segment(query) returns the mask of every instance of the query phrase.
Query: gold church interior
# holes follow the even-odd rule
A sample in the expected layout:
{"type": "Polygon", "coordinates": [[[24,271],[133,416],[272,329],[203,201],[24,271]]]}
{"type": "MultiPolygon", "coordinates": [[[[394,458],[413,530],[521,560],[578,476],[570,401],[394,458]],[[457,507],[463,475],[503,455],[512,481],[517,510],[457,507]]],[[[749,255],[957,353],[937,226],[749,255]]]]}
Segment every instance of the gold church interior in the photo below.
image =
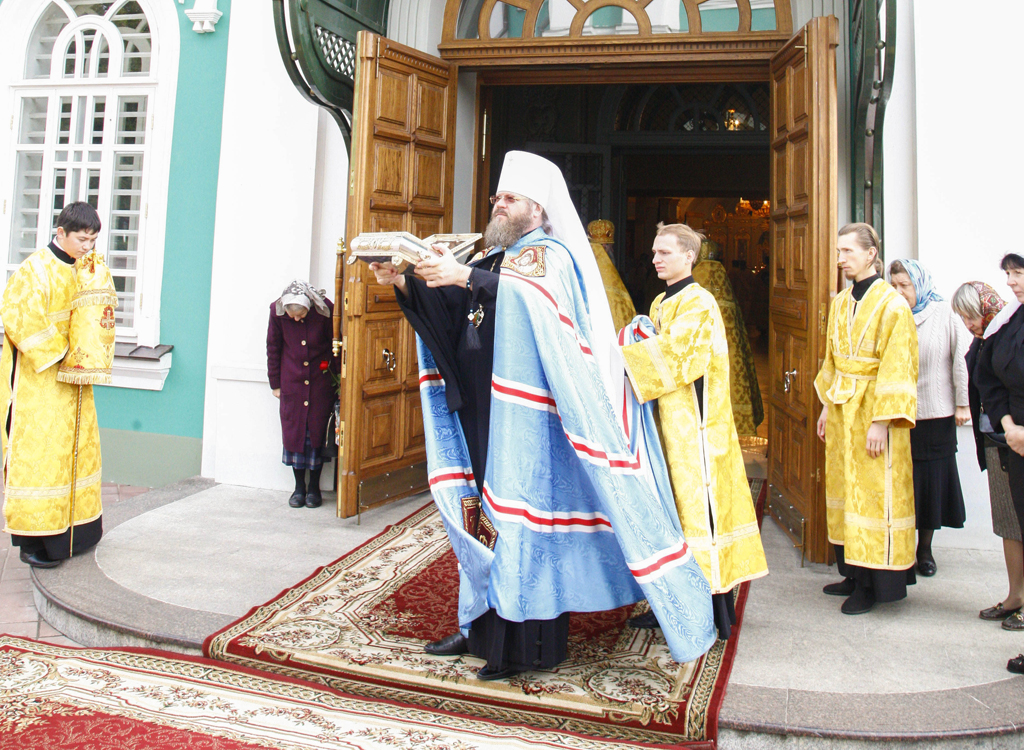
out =
{"type": "MultiPolygon", "coordinates": [[[[725,269],[750,342],[761,390],[765,391],[769,376],[768,326],[770,239],[768,111],[767,83],[662,83],[617,85],[485,86],[480,91],[490,122],[489,194],[493,192],[505,151],[523,149],[539,153],[561,165],[584,225],[596,219],[610,220],[615,226],[613,244],[606,246],[637,311],[647,314],[654,297],[665,289],[652,268],[650,251],[658,223],[684,223],[706,235],[725,269]]],[[[757,429],[758,440],[745,442],[763,452],[768,432],[767,419],[757,429]]]]}

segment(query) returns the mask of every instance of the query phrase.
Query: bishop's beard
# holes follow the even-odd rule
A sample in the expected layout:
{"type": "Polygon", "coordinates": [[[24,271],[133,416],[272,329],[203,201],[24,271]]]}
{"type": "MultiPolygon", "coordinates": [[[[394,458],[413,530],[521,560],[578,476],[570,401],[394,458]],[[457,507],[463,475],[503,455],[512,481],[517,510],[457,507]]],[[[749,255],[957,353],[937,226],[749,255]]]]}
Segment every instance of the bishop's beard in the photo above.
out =
{"type": "Polygon", "coordinates": [[[504,221],[499,221],[500,216],[493,216],[486,228],[484,236],[484,247],[497,247],[506,248],[515,244],[527,231],[531,222],[530,214],[521,214],[516,216],[506,215],[504,221]]]}

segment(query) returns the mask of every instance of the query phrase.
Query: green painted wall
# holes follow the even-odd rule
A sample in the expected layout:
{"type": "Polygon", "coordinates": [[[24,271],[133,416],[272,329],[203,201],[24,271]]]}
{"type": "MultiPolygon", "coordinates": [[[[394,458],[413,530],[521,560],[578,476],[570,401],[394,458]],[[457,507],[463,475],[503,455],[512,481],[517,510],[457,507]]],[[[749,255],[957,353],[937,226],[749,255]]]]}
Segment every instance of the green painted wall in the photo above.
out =
{"type": "Polygon", "coordinates": [[[202,439],[196,438],[102,428],[100,434],[103,470],[103,481],[137,486],[160,487],[198,475],[201,467],[202,439]]]}
{"type": "Polygon", "coordinates": [[[220,0],[218,7],[223,13],[214,33],[196,34],[184,12],[189,5],[174,3],[180,26],[180,51],[169,180],[168,186],[152,185],[149,201],[162,200],[161,191],[166,189],[167,215],[162,282],[160,343],[174,345],[172,368],[161,392],[107,387],[95,387],[95,399],[100,425],[105,481],[158,487],[200,472],[213,245],[228,37],[231,0],[220,0]]]}
{"type": "MultiPolygon", "coordinates": [[[[96,389],[96,404],[101,428],[202,439],[213,243],[230,8],[230,0],[221,0],[217,7],[224,12],[213,33],[199,34],[192,31],[192,22],[184,15],[184,5],[177,6],[180,28],[180,56],[169,180],[166,190],[168,204],[162,282],[160,343],[174,345],[171,370],[162,391],[145,391],[106,387],[96,389]]],[[[161,186],[151,186],[151,200],[158,199],[161,186]]],[[[104,448],[105,465],[114,468],[107,456],[109,452],[104,448]]],[[[126,442],[125,449],[131,451],[133,446],[126,442]]]]}

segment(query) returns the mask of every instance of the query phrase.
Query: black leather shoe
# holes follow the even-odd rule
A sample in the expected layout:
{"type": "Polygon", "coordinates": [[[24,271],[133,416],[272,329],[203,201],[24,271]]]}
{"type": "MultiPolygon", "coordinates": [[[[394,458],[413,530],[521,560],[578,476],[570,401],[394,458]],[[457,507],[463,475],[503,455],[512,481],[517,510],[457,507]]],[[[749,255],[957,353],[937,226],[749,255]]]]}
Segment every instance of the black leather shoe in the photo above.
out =
{"type": "Polygon", "coordinates": [[[62,561],[50,559],[44,550],[40,550],[30,553],[23,550],[20,553],[20,560],[24,563],[33,567],[46,569],[58,567],[62,561]]]}
{"type": "Polygon", "coordinates": [[[660,628],[660,625],[655,614],[650,610],[642,614],[629,619],[627,623],[630,627],[638,629],[651,629],[660,628]]]}
{"type": "Polygon", "coordinates": [[[937,566],[933,558],[929,557],[918,560],[916,567],[918,573],[925,577],[931,577],[935,575],[937,571],[937,566]]]}
{"type": "Polygon", "coordinates": [[[290,497],[288,503],[291,508],[300,508],[304,506],[305,502],[305,491],[296,490],[290,497]]]}
{"type": "Polygon", "coordinates": [[[841,610],[843,614],[852,615],[862,614],[871,610],[875,602],[875,597],[872,589],[867,588],[857,587],[851,596],[841,605],[841,610]]]}
{"type": "Polygon", "coordinates": [[[307,493],[305,496],[305,506],[308,508],[316,508],[321,506],[322,502],[322,496],[317,493],[307,493]]]}
{"type": "Polygon", "coordinates": [[[501,669],[496,669],[489,666],[485,666],[477,671],[476,678],[483,681],[489,681],[507,678],[518,674],[519,670],[509,667],[501,669]]]}
{"type": "Polygon", "coordinates": [[[434,642],[427,643],[424,647],[424,651],[429,654],[438,656],[457,655],[468,653],[468,639],[459,632],[453,634],[434,642]]]}
{"type": "Polygon", "coordinates": [[[1021,611],[1021,607],[1010,609],[1004,609],[1001,602],[992,607],[979,611],[979,618],[984,620],[993,621],[1001,621],[1021,611]]]}
{"type": "Polygon", "coordinates": [[[823,587],[823,593],[829,595],[844,596],[848,597],[854,593],[855,587],[855,580],[852,578],[846,578],[841,582],[830,584],[823,587]]]}
{"type": "Polygon", "coordinates": [[[1009,660],[1007,664],[1007,670],[1014,673],[1020,674],[1024,674],[1024,653],[1016,657],[1009,660]]]}

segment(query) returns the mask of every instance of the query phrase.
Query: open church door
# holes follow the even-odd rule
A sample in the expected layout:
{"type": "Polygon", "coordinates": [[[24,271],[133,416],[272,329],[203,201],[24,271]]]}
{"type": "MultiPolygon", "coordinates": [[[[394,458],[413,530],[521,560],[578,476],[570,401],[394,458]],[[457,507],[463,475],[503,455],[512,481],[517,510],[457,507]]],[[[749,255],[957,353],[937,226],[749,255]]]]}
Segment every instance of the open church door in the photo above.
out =
{"type": "MultiPolygon", "coordinates": [[[[367,31],[358,33],[346,235],[351,239],[362,232],[406,231],[420,237],[451,231],[457,69],[446,62],[367,31]]],[[[366,263],[345,265],[343,287],[344,360],[342,392],[344,435],[339,461],[338,516],[348,517],[373,504],[427,489],[426,460],[414,334],[401,312],[391,288],[378,286],[366,263]]]]}
{"type": "Polygon", "coordinates": [[[835,290],[836,269],[834,251],[837,230],[837,102],[835,49],[838,42],[838,23],[835,17],[815,17],[786,44],[771,60],[771,236],[769,432],[769,508],[811,561],[826,562],[831,552],[827,540],[823,445],[816,436],[816,422],[821,409],[812,384],[825,352],[825,336],[830,292],[835,290]]]}

